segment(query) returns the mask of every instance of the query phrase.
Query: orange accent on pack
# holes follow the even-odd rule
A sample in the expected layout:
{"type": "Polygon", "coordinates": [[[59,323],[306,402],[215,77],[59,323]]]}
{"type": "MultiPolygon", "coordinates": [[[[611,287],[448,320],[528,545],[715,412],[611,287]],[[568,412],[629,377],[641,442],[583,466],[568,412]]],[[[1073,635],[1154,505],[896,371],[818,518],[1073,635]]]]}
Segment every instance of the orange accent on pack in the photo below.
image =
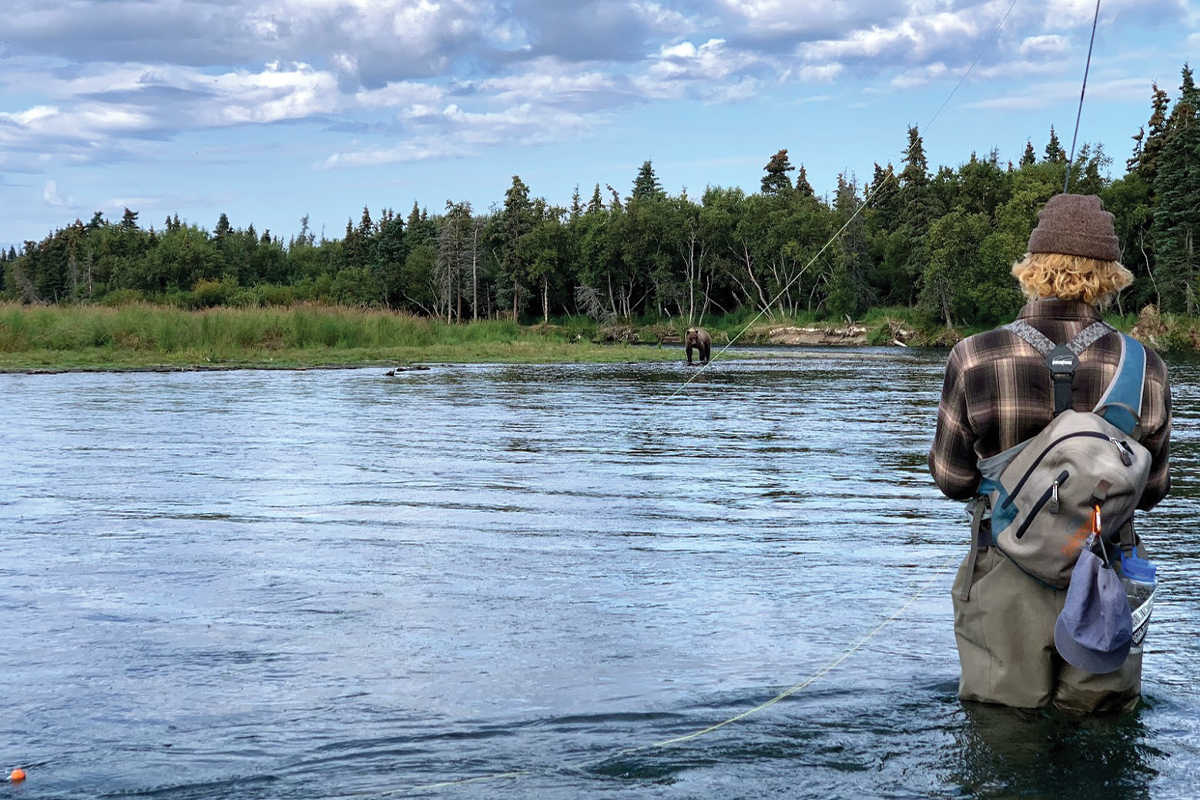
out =
{"type": "Polygon", "coordinates": [[[1069,558],[1075,558],[1082,550],[1084,544],[1092,532],[1093,526],[1093,520],[1089,518],[1082,523],[1079,527],[1066,541],[1060,549],[1063,555],[1069,558]]]}

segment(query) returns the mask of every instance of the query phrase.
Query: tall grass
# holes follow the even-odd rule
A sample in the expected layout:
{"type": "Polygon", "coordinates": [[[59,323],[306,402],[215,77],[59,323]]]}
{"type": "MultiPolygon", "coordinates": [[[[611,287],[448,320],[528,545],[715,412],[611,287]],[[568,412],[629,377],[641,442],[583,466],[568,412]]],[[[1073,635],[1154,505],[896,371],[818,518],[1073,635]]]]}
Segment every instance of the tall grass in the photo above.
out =
{"type": "MultiPolygon", "coordinates": [[[[492,320],[453,324],[388,311],[314,305],[239,308],[223,306],[195,312],[168,305],[133,304],[119,307],[87,306],[35,307],[0,303],[0,368],[141,366],[219,363],[241,365],[306,365],[379,361],[454,360],[465,362],[606,361],[630,358],[623,349],[591,343],[596,329],[580,323],[523,327],[512,321],[492,320]]],[[[637,357],[657,360],[672,357],[670,352],[648,353],[643,349],[637,357]]]]}
{"type": "Polygon", "coordinates": [[[173,353],[188,350],[276,350],[317,348],[340,349],[427,347],[436,344],[515,342],[521,335],[521,327],[510,321],[484,321],[456,326],[396,313],[322,306],[299,306],[291,308],[217,308],[193,313],[169,306],[133,305],[116,308],[85,306],[33,308],[10,304],[0,306],[0,352],[15,353],[42,350],[63,351],[105,347],[151,353],[173,353]]]}

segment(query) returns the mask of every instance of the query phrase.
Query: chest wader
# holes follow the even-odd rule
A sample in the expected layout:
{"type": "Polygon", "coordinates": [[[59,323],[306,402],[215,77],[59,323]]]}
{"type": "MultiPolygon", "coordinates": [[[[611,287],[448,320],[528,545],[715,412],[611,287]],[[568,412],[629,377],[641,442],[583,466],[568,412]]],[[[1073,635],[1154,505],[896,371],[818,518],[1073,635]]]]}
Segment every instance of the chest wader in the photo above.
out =
{"type": "Polygon", "coordinates": [[[959,698],[1034,709],[1052,702],[1066,711],[1084,713],[1132,708],[1140,696],[1141,652],[1131,655],[1116,672],[1095,676],[1063,662],[1054,645],[1053,630],[1067,593],[1063,590],[1079,551],[1071,548],[1075,515],[1087,516],[1087,533],[1091,532],[1091,512],[1096,504],[1104,508],[1105,532],[1133,551],[1132,511],[1143,489],[1150,456],[1136,440],[1146,357],[1140,343],[1122,336],[1122,358],[1116,374],[1092,412],[1071,411],[1071,385],[1080,352],[1115,329],[1102,322],[1092,324],[1066,344],[1057,345],[1021,320],[1006,327],[1045,356],[1054,380],[1054,418],[1044,431],[1003,453],[980,461],[981,492],[968,506],[972,521],[972,547],[958,570],[953,590],[955,635],[961,664],[959,698]],[[1133,478],[1111,476],[1113,469],[1134,474],[1133,478]],[[1057,442],[1059,428],[1067,442],[1057,442]]]}

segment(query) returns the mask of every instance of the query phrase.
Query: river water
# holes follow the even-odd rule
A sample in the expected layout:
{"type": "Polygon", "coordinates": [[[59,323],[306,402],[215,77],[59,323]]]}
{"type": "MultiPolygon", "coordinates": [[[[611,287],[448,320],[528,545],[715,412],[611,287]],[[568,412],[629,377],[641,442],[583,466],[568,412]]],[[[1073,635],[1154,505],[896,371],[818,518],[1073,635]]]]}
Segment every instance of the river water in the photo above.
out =
{"type": "Polygon", "coordinates": [[[1200,363],[1175,362],[1174,493],[1143,524],[1163,583],[1148,639],[1143,706],[1133,714],[1084,720],[959,703],[949,586],[969,537],[961,505],[940,498],[925,469],[945,351],[805,349],[719,362],[703,372],[682,365],[443,366],[386,377],[381,370],[0,376],[0,769],[26,768],[26,783],[0,789],[0,798],[625,798],[1191,798],[1200,779],[1200,551],[1197,547],[1200,363]]]}

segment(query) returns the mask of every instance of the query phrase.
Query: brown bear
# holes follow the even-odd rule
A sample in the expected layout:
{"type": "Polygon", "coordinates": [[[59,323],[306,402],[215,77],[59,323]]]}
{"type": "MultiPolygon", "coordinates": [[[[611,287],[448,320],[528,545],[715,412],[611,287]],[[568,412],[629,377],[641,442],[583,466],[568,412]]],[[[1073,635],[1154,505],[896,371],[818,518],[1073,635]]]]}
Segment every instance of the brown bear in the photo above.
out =
{"type": "Polygon", "coordinates": [[[693,347],[697,349],[701,366],[709,362],[711,353],[711,338],[707,331],[702,328],[688,328],[685,337],[686,352],[688,364],[692,364],[693,347]]]}

